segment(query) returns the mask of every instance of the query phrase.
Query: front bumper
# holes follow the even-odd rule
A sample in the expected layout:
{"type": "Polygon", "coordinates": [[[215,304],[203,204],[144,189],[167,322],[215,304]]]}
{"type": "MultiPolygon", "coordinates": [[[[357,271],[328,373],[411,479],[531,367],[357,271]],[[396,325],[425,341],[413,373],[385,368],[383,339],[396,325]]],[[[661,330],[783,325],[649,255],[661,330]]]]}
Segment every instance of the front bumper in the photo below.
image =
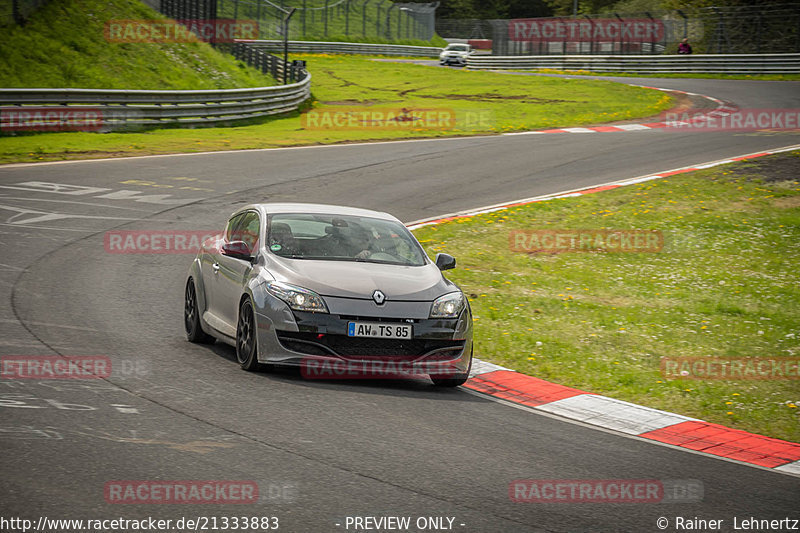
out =
{"type": "Polygon", "coordinates": [[[431,319],[344,315],[292,311],[297,330],[284,323],[274,326],[265,315],[257,315],[259,331],[259,361],[269,363],[304,367],[322,362],[346,363],[348,366],[379,362],[399,365],[406,369],[413,368],[412,373],[436,374],[440,375],[464,373],[469,371],[472,355],[472,319],[470,311],[467,307],[457,319],[431,319]],[[411,339],[383,339],[367,337],[351,337],[347,335],[348,323],[355,321],[397,323],[412,325],[413,334],[411,339]]]}
{"type": "Polygon", "coordinates": [[[448,56],[440,59],[440,64],[453,64],[466,65],[467,61],[466,57],[456,56],[448,56]]]}

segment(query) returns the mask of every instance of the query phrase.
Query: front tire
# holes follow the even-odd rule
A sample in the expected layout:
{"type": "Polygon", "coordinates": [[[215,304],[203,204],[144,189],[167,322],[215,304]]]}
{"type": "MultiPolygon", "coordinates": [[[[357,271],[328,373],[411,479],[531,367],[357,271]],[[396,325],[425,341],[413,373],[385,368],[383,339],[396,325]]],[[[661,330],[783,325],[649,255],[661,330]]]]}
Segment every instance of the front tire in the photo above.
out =
{"type": "Polygon", "coordinates": [[[202,330],[197,302],[197,297],[194,280],[189,277],[185,290],[184,323],[187,338],[189,342],[201,344],[212,344],[216,339],[202,330]]]}
{"type": "Polygon", "coordinates": [[[257,358],[258,354],[256,332],[255,325],[256,325],[254,312],[251,301],[248,297],[241,303],[240,307],[236,333],[236,357],[242,369],[249,371],[257,371],[261,370],[261,366],[258,362],[257,358]]]}

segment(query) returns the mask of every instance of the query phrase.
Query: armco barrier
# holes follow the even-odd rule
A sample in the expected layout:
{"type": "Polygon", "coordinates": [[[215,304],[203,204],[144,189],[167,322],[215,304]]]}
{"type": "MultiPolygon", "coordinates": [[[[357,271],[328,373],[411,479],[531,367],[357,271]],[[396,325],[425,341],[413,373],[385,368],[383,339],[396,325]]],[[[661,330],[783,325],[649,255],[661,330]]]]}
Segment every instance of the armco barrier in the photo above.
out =
{"type": "Polygon", "coordinates": [[[467,68],[477,70],[524,70],[549,69],[573,71],[580,70],[600,73],[605,72],[678,73],[753,74],[791,74],[800,73],[800,54],[764,54],[642,55],[607,56],[587,55],[503,56],[483,56],[473,55],[468,58],[467,68]]]}
{"type": "MultiPolygon", "coordinates": [[[[324,53],[347,54],[390,55],[432,57],[438,57],[442,49],[435,47],[383,44],[336,42],[306,41],[288,41],[288,49],[290,53],[324,53]]],[[[282,52],[284,44],[279,40],[249,40],[244,42],[253,47],[273,52],[282,52]]]]}
{"type": "MultiPolygon", "coordinates": [[[[218,90],[123,90],[56,88],[22,88],[0,89],[0,131],[13,130],[19,113],[34,108],[39,114],[43,110],[68,111],[70,107],[92,108],[101,118],[101,124],[92,130],[109,131],[148,126],[171,125],[209,125],[282,113],[296,110],[310,95],[311,76],[305,70],[295,69],[291,76],[301,81],[285,85],[267,87],[218,90]]],[[[246,61],[281,78],[283,74],[282,61],[276,59],[270,64],[268,55],[258,50],[247,51],[246,61]],[[275,68],[276,61],[280,62],[279,68],[275,68]]]]}

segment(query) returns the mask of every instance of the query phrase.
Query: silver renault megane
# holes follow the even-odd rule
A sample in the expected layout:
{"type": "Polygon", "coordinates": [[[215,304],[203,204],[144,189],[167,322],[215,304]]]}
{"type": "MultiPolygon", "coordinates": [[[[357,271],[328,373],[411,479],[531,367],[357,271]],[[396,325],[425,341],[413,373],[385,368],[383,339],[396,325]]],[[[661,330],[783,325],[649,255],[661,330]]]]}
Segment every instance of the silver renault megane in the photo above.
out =
{"type": "Polygon", "coordinates": [[[441,273],[455,267],[455,258],[440,252],[432,263],[416,239],[398,219],[386,213],[362,209],[315,204],[289,203],[267,203],[245,206],[230,216],[223,234],[205,241],[190,267],[185,290],[184,322],[188,340],[199,344],[220,340],[236,347],[236,358],[244,370],[259,370],[275,365],[292,365],[330,377],[375,377],[383,370],[392,370],[392,375],[425,374],[438,386],[459,386],[467,380],[472,362],[472,316],[468,300],[459,288],[441,273]],[[323,370],[337,369],[326,375],[323,370]]]}

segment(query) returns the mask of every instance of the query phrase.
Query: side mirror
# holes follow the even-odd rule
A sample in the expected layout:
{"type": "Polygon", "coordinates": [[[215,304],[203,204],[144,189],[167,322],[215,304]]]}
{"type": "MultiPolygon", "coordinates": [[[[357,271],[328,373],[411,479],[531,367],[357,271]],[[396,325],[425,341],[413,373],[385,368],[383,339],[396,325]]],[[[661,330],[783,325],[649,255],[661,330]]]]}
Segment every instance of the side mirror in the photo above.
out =
{"type": "Polygon", "coordinates": [[[232,241],[223,244],[221,250],[222,254],[231,257],[242,260],[251,261],[252,259],[252,253],[248,245],[242,241],[232,241]]]}
{"type": "Polygon", "coordinates": [[[456,259],[448,254],[444,253],[437,253],[435,257],[435,263],[438,268],[442,271],[451,269],[455,268],[456,264],[456,259]]]}

